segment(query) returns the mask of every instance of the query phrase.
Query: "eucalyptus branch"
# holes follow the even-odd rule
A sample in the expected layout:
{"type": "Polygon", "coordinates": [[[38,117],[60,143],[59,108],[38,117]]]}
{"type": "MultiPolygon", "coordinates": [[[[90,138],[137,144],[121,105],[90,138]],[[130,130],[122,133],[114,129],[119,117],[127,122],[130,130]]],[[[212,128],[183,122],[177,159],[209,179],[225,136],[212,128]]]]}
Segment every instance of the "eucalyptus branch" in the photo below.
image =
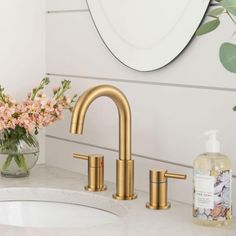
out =
{"type": "Polygon", "coordinates": [[[229,11],[226,10],[226,13],[230,18],[234,24],[235,26],[236,24],[236,22],[232,16],[229,12],[229,11]]]}
{"type": "Polygon", "coordinates": [[[210,7],[211,6],[222,6],[218,3],[211,3],[210,7]]]}

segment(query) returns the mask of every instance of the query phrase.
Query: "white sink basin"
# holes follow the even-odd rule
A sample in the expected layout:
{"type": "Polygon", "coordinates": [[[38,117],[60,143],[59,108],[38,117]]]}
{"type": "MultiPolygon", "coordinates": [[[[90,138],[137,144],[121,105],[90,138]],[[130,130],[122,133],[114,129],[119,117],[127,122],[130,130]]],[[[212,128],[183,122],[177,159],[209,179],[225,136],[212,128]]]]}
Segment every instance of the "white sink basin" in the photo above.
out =
{"type": "Polygon", "coordinates": [[[65,228],[69,227],[76,228],[92,227],[115,222],[120,220],[122,216],[126,215],[126,210],[113,200],[88,193],[66,190],[34,188],[5,188],[0,190],[0,224],[7,225],[26,227],[55,228],[65,228]]]}
{"type": "Polygon", "coordinates": [[[0,202],[0,224],[4,224],[17,226],[34,227],[85,227],[96,226],[101,224],[110,223],[116,220],[117,216],[111,213],[96,209],[79,205],[52,202],[32,201],[8,201],[6,202],[0,202]]]}

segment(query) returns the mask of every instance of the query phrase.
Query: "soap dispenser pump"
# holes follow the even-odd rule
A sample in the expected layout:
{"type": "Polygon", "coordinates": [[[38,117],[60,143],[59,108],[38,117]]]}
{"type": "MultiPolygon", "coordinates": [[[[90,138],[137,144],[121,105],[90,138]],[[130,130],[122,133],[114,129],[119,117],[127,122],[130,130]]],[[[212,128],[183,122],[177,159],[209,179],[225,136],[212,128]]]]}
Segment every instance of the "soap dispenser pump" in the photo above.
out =
{"type": "Polygon", "coordinates": [[[219,153],[220,151],[220,143],[217,139],[217,136],[218,130],[211,130],[206,132],[205,133],[206,138],[207,136],[206,147],[206,152],[209,153],[219,153]]]}
{"type": "Polygon", "coordinates": [[[229,158],[225,155],[220,153],[220,143],[217,138],[218,130],[212,130],[205,132],[207,138],[206,145],[206,152],[200,155],[194,160],[193,171],[193,222],[199,224],[203,225],[216,226],[221,226],[225,225],[229,223],[232,216],[231,195],[231,189],[232,175],[231,164],[229,158]]]}

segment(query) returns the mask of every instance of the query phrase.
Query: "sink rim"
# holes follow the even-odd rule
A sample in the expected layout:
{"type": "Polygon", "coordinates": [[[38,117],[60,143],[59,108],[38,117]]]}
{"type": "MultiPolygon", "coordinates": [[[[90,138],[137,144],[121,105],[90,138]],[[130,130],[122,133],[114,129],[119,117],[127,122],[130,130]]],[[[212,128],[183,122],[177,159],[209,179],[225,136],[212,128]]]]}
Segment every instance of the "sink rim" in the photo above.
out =
{"type": "MultiPolygon", "coordinates": [[[[110,199],[107,197],[91,193],[68,189],[51,188],[39,187],[4,187],[0,189],[0,202],[22,201],[58,203],[62,203],[74,205],[79,205],[85,207],[91,208],[107,212],[117,216],[118,217],[118,221],[128,214],[127,208],[126,208],[118,202],[116,200],[110,199]]],[[[38,228],[43,229],[43,227],[35,227],[21,226],[5,224],[0,224],[11,227],[24,228],[38,228]]],[[[90,228],[89,227],[74,227],[77,228],[90,228]]],[[[59,227],[49,227],[44,228],[61,228],[59,227]]],[[[104,223],[103,226],[107,224],[114,224],[112,223],[104,223]]]]}
{"type": "Polygon", "coordinates": [[[75,228],[84,229],[92,227],[97,227],[112,224],[120,221],[120,217],[112,213],[105,211],[77,204],[63,203],[44,201],[31,201],[33,200],[19,201],[12,200],[10,201],[0,201],[0,207],[1,211],[0,218],[0,225],[10,226],[24,228],[33,228],[44,229],[53,228],[62,229],[75,228]]]}

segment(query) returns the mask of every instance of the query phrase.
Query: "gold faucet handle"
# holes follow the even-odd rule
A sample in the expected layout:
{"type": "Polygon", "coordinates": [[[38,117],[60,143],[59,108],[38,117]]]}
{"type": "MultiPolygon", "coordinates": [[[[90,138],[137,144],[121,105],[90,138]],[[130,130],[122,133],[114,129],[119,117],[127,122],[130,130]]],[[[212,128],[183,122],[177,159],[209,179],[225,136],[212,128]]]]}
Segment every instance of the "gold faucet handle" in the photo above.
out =
{"type": "Polygon", "coordinates": [[[74,158],[85,160],[88,160],[89,156],[83,155],[78,153],[74,153],[73,155],[73,159],[74,158]]]}
{"type": "Polygon", "coordinates": [[[84,160],[88,161],[88,166],[92,168],[104,168],[104,156],[99,154],[95,154],[85,155],[77,153],[74,153],[73,156],[73,158],[78,159],[84,160]]]}
{"type": "Polygon", "coordinates": [[[99,154],[95,154],[85,155],[77,153],[73,153],[73,158],[84,160],[88,161],[88,184],[89,185],[85,186],[85,190],[93,192],[96,191],[102,191],[106,190],[106,186],[104,184],[104,156],[99,154]]]}
{"type": "Polygon", "coordinates": [[[166,178],[171,178],[183,180],[187,178],[187,175],[185,174],[180,174],[170,173],[166,172],[165,175],[166,178]]]}
{"type": "Polygon", "coordinates": [[[150,170],[149,174],[150,182],[150,192],[149,201],[146,205],[147,208],[154,209],[166,209],[170,208],[171,204],[167,202],[167,191],[168,193],[167,184],[167,179],[170,178],[178,179],[183,180],[187,178],[187,175],[183,174],[168,173],[168,171],[166,170],[160,170],[162,171],[154,170],[150,170]]]}
{"type": "Polygon", "coordinates": [[[149,175],[150,173],[150,182],[156,183],[160,183],[168,181],[167,180],[167,178],[182,179],[186,179],[187,176],[182,174],[168,173],[168,171],[166,170],[159,170],[161,171],[153,169],[151,169],[149,175]]]}

